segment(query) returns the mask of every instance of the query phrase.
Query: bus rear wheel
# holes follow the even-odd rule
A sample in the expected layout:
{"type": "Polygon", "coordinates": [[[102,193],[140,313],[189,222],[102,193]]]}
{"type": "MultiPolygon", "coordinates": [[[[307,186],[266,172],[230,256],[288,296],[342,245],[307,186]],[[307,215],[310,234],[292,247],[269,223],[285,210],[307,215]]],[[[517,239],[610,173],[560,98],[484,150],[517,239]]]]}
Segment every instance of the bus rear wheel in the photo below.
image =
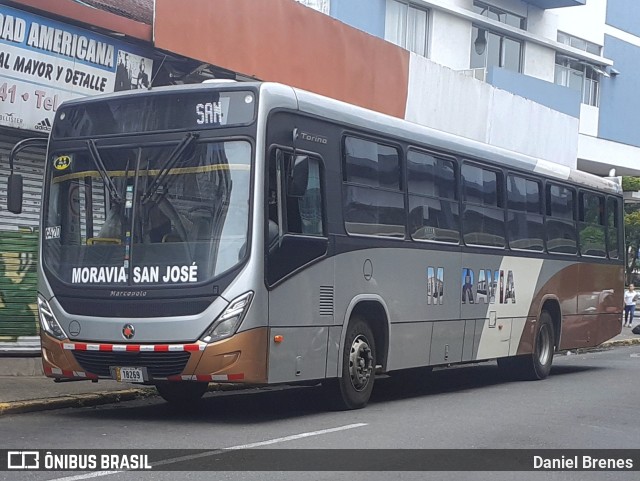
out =
{"type": "Polygon", "coordinates": [[[350,322],[347,330],[342,357],[342,366],[341,375],[336,379],[329,379],[322,382],[331,408],[338,410],[349,410],[363,408],[368,402],[374,385],[376,362],[376,350],[374,336],[368,324],[360,318],[353,318],[350,322]]]}
{"type": "Polygon", "coordinates": [[[527,355],[512,357],[498,359],[498,365],[509,374],[519,379],[532,380],[540,380],[545,379],[549,375],[551,368],[554,354],[555,344],[555,333],[551,315],[546,311],[542,311],[538,321],[538,326],[534,341],[533,352],[527,355]]]}
{"type": "Polygon", "coordinates": [[[158,392],[163,399],[173,405],[185,405],[199,400],[208,389],[208,382],[167,382],[165,383],[159,383],[155,386],[158,392]]]}

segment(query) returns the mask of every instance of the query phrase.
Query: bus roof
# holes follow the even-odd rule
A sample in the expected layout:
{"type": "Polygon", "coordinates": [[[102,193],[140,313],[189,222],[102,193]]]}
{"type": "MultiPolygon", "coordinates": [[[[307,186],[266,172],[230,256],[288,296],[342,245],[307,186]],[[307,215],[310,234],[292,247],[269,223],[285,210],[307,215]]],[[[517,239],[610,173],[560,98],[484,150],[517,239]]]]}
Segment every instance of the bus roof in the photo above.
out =
{"type": "MultiPolygon", "coordinates": [[[[621,187],[614,181],[571,168],[567,166],[488,144],[421,125],[299,89],[288,87],[292,89],[297,98],[298,110],[302,112],[329,118],[357,127],[378,131],[386,135],[409,139],[422,143],[436,149],[477,159],[487,160],[508,167],[512,167],[553,178],[573,182],[588,187],[613,193],[621,193],[621,187]]],[[[264,92],[280,92],[281,84],[264,83],[260,89],[264,92]]]]}

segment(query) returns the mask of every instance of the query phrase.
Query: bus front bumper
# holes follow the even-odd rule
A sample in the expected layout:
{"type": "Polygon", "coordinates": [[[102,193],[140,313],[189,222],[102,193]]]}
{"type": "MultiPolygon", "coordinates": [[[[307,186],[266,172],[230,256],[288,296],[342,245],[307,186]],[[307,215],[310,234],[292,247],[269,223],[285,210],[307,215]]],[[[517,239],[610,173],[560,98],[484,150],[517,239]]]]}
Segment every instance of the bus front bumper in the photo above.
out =
{"type": "Polygon", "coordinates": [[[200,341],[186,344],[112,344],[81,342],[67,340],[59,341],[45,333],[41,333],[43,371],[47,377],[80,380],[116,379],[123,368],[140,368],[144,375],[144,383],[152,384],[156,382],[177,381],[222,382],[257,384],[267,384],[267,370],[268,328],[264,327],[238,333],[227,339],[209,344],[200,341]]]}

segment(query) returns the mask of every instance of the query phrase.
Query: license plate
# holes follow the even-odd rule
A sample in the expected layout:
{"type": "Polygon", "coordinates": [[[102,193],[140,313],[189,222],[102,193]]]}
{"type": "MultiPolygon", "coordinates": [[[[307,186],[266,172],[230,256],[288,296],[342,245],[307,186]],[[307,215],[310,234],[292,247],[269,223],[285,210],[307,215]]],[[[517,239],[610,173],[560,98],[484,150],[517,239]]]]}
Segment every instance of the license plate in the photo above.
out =
{"type": "Polygon", "coordinates": [[[146,378],[145,373],[146,369],[138,367],[113,367],[113,375],[116,381],[120,382],[137,383],[141,383],[145,382],[146,378]]]}

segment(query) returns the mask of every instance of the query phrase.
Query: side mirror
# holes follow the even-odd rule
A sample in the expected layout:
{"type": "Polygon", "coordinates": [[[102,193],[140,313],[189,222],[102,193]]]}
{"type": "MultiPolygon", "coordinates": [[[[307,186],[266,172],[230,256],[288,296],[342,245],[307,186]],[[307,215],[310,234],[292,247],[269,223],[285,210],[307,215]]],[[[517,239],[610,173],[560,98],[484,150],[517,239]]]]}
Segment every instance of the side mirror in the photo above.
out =
{"type": "Polygon", "coordinates": [[[14,173],[14,160],[19,152],[27,148],[32,147],[46,149],[48,140],[47,138],[36,137],[21,140],[15,144],[10,153],[9,158],[10,174],[8,178],[7,205],[8,210],[14,214],[18,214],[22,213],[23,194],[23,182],[22,175],[14,173]]]}
{"type": "Polygon", "coordinates": [[[8,183],[7,206],[8,210],[14,214],[18,214],[22,213],[23,193],[23,179],[21,174],[10,174],[8,178],[8,183]]]}
{"type": "Polygon", "coordinates": [[[309,176],[309,160],[308,156],[296,156],[292,159],[292,163],[289,178],[287,194],[293,197],[300,197],[304,195],[307,189],[309,176]]]}

